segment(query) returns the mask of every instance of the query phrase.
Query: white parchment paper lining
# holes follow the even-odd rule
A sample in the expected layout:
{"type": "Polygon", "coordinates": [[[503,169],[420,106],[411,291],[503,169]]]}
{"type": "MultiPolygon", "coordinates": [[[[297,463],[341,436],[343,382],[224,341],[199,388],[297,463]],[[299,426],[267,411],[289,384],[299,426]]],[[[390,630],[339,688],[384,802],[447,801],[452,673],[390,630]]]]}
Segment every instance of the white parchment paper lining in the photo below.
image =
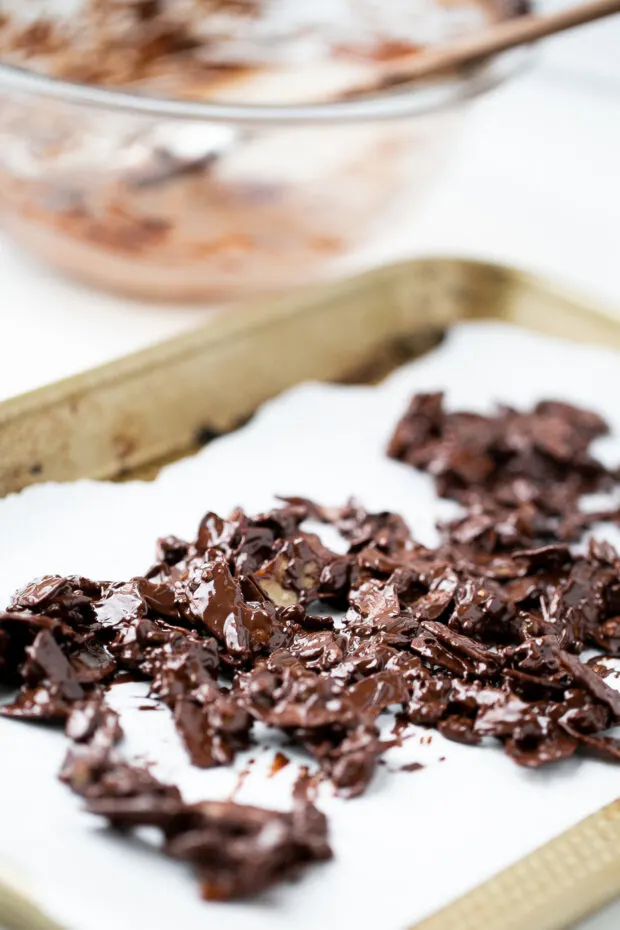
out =
{"type": "MultiPolygon", "coordinates": [[[[537,774],[520,769],[496,748],[470,748],[450,743],[434,732],[430,743],[420,740],[424,730],[390,753],[365,797],[343,802],[326,785],[319,801],[331,820],[335,861],[307,871],[300,882],[275,889],[252,903],[207,905],[199,900],[192,870],[162,857],[143,841],[119,839],[81,810],[81,802],[55,779],[67,745],[60,732],[0,719],[0,858],[15,868],[38,898],[73,930],[156,930],[214,928],[221,930],[265,930],[355,927],[359,930],[399,930],[457,896],[620,794],[620,768],[581,757],[537,774]],[[421,761],[425,767],[414,773],[398,771],[402,763],[421,761]]],[[[226,513],[238,504],[253,512],[273,506],[275,493],[306,495],[328,504],[340,504],[353,493],[370,509],[393,509],[404,515],[422,542],[433,542],[435,521],[450,514],[454,505],[436,499],[430,479],[384,457],[386,440],[413,391],[445,389],[450,407],[489,410],[497,400],[523,407],[548,396],[591,406],[610,420],[614,435],[598,444],[599,455],[620,463],[620,357],[613,352],[551,340],[505,325],[485,322],[456,327],[438,350],[398,371],[378,388],[301,385],[265,406],[247,427],[210,445],[195,457],[167,468],[154,483],[42,485],[0,502],[0,604],[4,605],[15,587],[42,573],[78,573],[101,579],[124,579],[143,572],[152,561],[155,538],[170,533],[191,537],[204,510],[226,513]]],[[[156,762],[157,775],[178,781],[188,799],[226,797],[236,782],[236,770],[201,771],[190,767],[166,711],[144,712],[145,690],[139,685],[115,687],[111,700],[122,712],[128,754],[156,762]]],[[[298,759],[273,778],[267,778],[275,743],[238,757],[237,773],[251,756],[257,761],[236,800],[288,808],[298,759]]],[[[605,527],[605,537],[620,543],[620,535],[605,527]]]]}

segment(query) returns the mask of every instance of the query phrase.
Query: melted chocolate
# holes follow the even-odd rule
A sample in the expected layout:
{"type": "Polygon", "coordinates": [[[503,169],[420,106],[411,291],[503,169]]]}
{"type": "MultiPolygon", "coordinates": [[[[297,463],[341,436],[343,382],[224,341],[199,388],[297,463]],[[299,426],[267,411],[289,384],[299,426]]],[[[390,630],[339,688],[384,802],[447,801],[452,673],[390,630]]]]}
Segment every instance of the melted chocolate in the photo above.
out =
{"type": "Polygon", "coordinates": [[[251,896],[259,893],[278,881],[293,877],[308,863],[328,860],[332,855],[327,839],[327,825],[325,817],[310,803],[297,804],[290,814],[237,804],[231,801],[186,804],[160,784],[160,792],[148,785],[140,794],[95,798],[87,802],[90,812],[105,817],[113,827],[125,831],[144,826],[159,828],[164,837],[164,850],[167,855],[191,863],[200,877],[202,895],[206,900],[218,901],[251,896]]]}
{"type": "MultiPolygon", "coordinates": [[[[442,531],[436,550],[417,544],[400,515],[384,512],[371,514],[355,501],[330,509],[303,498],[290,498],[277,510],[251,517],[237,509],[226,519],[208,512],[191,543],[168,536],[158,541],[155,564],[144,575],[119,583],[99,583],[75,576],[38,578],[16,595],[0,619],[0,684],[20,687],[16,700],[0,709],[7,716],[52,722],[65,720],[73,744],[60,776],[112,825],[125,830],[147,825],[161,828],[166,853],[195,864],[206,897],[221,899],[252,894],[329,853],[324,817],[313,807],[318,782],[327,779],[345,797],[362,794],[386,750],[402,742],[402,730],[412,724],[438,730],[445,738],[474,746],[492,737],[517,764],[534,769],[582,753],[619,761],[620,742],[606,732],[620,721],[620,694],[607,685],[605,671],[578,658],[585,646],[620,656],[620,557],[608,543],[591,542],[586,552],[570,547],[593,518],[579,511],[581,494],[614,486],[618,477],[590,455],[590,443],[607,429],[598,416],[565,404],[544,401],[527,414],[502,407],[492,416],[445,412],[441,395],[421,395],[413,399],[390,444],[390,455],[433,474],[440,493],[461,502],[465,510],[442,531]],[[296,782],[293,811],[283,814],[229,803],[186,805],[177,790],[121,758],[119,719],[102,701],[101,687],[125,680],[148,680],[151,696],[168,706],[193,765],[231,765],[237,752],[250,746],[254,722],[276,729],[315,760],[315,773],[303,768],[296,782]],[[333,525],[349,547],[344,554],[331,551],[303,527],[308,518],[333,525]],[[378,717],[389,709],[398,711],[391,741],[381,740],[378,717]],[[321,600],[344,610],[338,624],[315,608],[321,600]]],[[[289,763],[287,756],[276,754],[271,775],[289,763]]],[[[614,510],[595,519],[618,519],[614,510]]]]}

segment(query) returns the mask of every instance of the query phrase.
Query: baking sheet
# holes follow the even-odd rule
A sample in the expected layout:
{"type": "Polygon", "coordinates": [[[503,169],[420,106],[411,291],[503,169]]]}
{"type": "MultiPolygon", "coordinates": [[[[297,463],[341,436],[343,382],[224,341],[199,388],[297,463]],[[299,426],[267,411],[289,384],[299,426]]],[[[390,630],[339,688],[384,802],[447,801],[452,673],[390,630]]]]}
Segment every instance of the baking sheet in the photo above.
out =
{"type": "MultiPolygon", "coordinates": [[[[280,887],[252,903],[219,905],[200,903],[190,869],[154,854],[146,840],[120,840],[80,810],[80,802],[55,780],[66,746],[60,733],[11,721],[0,721],[2,764],[0,800],[0,856],[16,867],[39,900],[74,930],[184,927],[189,930],[210,924],[224,930],[351,927],[396,930],[423,917],[620,794],[620,769],[599,761],[576,758],[543,773],[520,770],[496,747],[470,748],[445,741],[438,733],[412,729],[414,736],[390,754],[365,797],[345,803],[325,785],[319,802],[330,818],[336,861],[306,872],[299,883],[280,887]],[[393,771],[411,760],[426,765],[416,773],[393,771]]],[[[617,353],[546,339],[501,323],[476,323],[457,326],[439,349],[397,372],[379,387],[300,386],[267,405],[247,427],[210,445],[195,457],[169,466],[154,483],[41,485],[0,501],[0,603],[5,603],[14,588],[40,572],[79,573],[101,578],[125,578],[143,571],[152,559],[154,538],[167,533],[192,536],[204,510],[228,511],[238,503],[251,511],[271,506],[274,494],[301,494],[335,505],[353,493],[370,509],[394,509],[404,514],[421,542],[433,543],[435,520],[449,516],[455,505],[436,499],[430,479],[384,457],[385,442],[412,391],[446,388],[450,407],[489,410],[495,400],[525,406],[549,395],[593,407],[610,420],[615,436],[599,442],[599,455],[620,461],[620,370],[617,353]]],[[[156,761],[159,776],[178,780],[188,799],[226,797],[237,781],[234,770],[202,771],[190,768],[165,711],[144,712],[144,687],[125,684],[114,689],[112,700],[122,711],[130,754],[156,761]]],[[[237,800],[288,807],[295,765],[267,779],[275,744],[269,735],[264,749],[256,748],[236,760],[239,772],[251,756],[257,760],[237,800]]],[[[620,544],[620,534],[606,527],[604,536],[620,544]]]]}

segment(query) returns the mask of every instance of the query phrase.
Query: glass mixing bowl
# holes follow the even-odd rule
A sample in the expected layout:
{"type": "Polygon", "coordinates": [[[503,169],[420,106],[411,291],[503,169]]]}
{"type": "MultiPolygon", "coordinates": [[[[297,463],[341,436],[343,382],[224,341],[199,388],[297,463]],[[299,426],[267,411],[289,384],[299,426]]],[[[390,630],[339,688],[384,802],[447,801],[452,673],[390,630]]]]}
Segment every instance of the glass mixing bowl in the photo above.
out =
{"type": "Polygon", "coordinates": [[[500,55],[457,76],[414,87],[392,87],[365,97],[302,105],[247,105],[161,98],[58,80],[16,66],[0,65],[0,195],[4,228],[25,248],[65,273],[102,289],[153,300],[204,301],[295,286],[328,276],[342,257],[350,255],[373,236],[397,198],[415,205],[416,194],[426,190],[450,144],[451,132],[467,101],[505,81],[526,60],[524,51],[500,55]]]}

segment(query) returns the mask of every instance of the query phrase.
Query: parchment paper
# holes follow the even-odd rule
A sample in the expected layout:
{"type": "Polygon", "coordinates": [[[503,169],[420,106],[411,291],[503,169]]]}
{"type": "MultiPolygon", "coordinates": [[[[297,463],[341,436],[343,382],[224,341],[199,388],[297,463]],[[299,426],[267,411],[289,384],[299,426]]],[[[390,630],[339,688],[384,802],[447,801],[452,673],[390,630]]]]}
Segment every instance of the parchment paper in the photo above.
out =
{"type": "MultiPolygon", "coordinates": [[[[320,805],[330,817],[335,861],[304,872],[302,879],[242,905],[201,903],[191,869],[160,856],[147,839],[119,839],[81,809],[81,802],[55,779],[67,745],[61,732],[0,719],[0,858],[16,869],[40,901],[74,930],[199,930],[265,930],[327,928],[399,930],[442,905],[620,794],[620,767],[579,757],[539,773],[520,769],[496,747],[468,748],[421,730],[390,754],[365,796],[352,802],[336,798],[328,785],[321,790],[320,805]],[[403,763],[421,761],[425,768],[414,773],[396,771],[403,763]]],[[[490,410],[495,400],[525,406],[548,396],[591,406],[609,419],[615,435],[598,443],[597,452],[610,461],[620,462],[620,357],[613,352],[554,341],[494,322],[456,327],[438,350],[400,370],[378,388],[302,385],[265,406],[247,427],[208,446],[197,456],[167,468],[154,483],[109,484],[90,482],[35,487],[0,502],[0,604],[5,605],[14,588],[41,573],[79,573],[101,579],[125,579],[144,571],[152,561],[155,537],[169,533],[192,537],[204,510],[226,513],[238,503],[252,512],[272,506],[275,494],[299,494],[337,505],[353,493],[370,509],[394,509],[406,516],[419,540],[433,543],[435,521],[454,512],[454,504],[436,500],[430,479],[384,457],[386,440],[414,390],[446,389],[450,407],[490,410]]],[[[239,757],[235,769],[201,771],[190,767],[165,710],[145,711],[145,687],[124,684],[113,689],[111,700],[122,712],[128,755],[156,762],[156,774],[178,781],[188,799],[227,797],[250,756],[257,760],[236,800],[287,808],[299,758],[273,778],[266,777],[278,740],[262,731],[263,745],[239,757]]],[[[596,534],[619,543],[620,535],[607,527],[596,534]]]]}

